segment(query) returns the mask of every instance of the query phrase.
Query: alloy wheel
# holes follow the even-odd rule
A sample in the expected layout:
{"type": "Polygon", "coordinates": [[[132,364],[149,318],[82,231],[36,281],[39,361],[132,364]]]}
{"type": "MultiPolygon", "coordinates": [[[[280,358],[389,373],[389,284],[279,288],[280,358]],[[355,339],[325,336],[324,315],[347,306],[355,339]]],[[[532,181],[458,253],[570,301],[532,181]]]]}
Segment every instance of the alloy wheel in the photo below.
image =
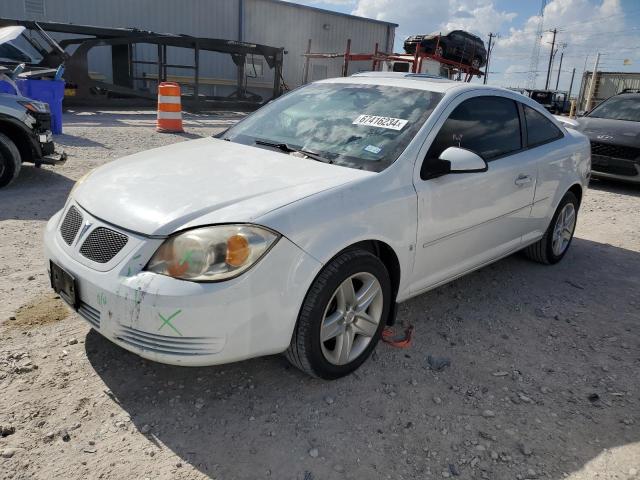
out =
{"type": "Polygon", "coordinates": [[[367,272],[361,272],[350,276],[341,283],[331,297],[324,312],[320,330],[320,339],[322,352],[326,360],[335,365],[345,365],[358,358],[367,347],[377,332],[381,320],[384,304],[383,291],[379,281],[375,276],[367,272]]]}
{"type": "Polygon", "coordinates": [[[552,250],[554,255],[559,256],[563,254],[567,248],[572,238],[576,222],[576,211],[573,203],[567,203],[560,212],[558,216],[553,230],[552,243],[552,250]]]}

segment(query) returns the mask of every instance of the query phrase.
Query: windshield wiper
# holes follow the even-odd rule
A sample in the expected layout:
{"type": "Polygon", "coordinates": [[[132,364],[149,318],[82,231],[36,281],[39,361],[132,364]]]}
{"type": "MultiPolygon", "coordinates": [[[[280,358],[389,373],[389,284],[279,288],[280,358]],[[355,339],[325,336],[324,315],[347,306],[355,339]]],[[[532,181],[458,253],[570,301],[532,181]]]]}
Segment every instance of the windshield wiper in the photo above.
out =
{"type": "Polygon", "coordinates": [[[293,147],[286,143],[272,142],[267,141],[258,139],[254,141],[256,145],[261,145],[276,148],[286,153],[298,153],[302,154],[311,159],[322,162],[331,164],[334,162],[332,160],[324,157],[316,153],[301,149],[293,147]]]}

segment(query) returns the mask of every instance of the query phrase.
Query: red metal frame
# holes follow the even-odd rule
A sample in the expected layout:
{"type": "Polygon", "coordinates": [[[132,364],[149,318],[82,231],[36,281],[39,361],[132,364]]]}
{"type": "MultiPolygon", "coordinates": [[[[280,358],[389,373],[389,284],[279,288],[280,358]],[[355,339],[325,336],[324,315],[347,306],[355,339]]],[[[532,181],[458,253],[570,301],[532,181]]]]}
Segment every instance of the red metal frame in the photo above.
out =
{"type": "MultiPolygon", "coordinates": [[[[421,71],[424,58],[430,59],[438,62],[448,68],[450,77],[457,76],[461,78],[462,73],[466,74],[463,81],[468,82],[476,75],[480,77],[484,75],[482,71],[470,65],[466,65],[460,62],[453,61],[433,54],[421,51],[421,46],[418,44],[415,52],[412,58],[405,54],[394,53],[390,54],[379,51],[379,46],[376,42],[374,49],[374,53],[351,53],[351,39],[347,40],[346,49],[344,53],[311,53],[311,39],[309,39],[307,53],[303,54],[305,58],[305,75],[303,80],[306,84],[308,80],[309,60],[323,58],[323,59],[342,58],[343,62],[341,72],[343,77],[348,76],[349,63],[353,61],[372,61],[372,70],[375,71],[378,69],[380,62],[387,61],[405,62],[410,64],[410,72],[417,73],[421,71]]],[[[436,46],[436,52],[440,39],[439,37],[436,46]]]]}

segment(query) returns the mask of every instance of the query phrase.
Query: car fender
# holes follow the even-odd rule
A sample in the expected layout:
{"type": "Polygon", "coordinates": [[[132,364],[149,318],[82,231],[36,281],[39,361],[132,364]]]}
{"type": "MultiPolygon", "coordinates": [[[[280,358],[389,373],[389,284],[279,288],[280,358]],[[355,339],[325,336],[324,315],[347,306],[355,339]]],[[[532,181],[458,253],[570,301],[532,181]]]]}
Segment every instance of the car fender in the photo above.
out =
{"type": "MultiPolygon", "coordinates": [[[[526,243],[530,243],[543,236],[563,196],[575,185],[579,185],[582,191],[582,198],[587,190],[590,173],[590,147],[588,139],[580,133],[571,129],[565,129],[565,137],[558,141],[564,143],[548,153],[549,158],[542,160],[539,171],[534,202],[531,215],[535,220],[536,229],[522,240],[526,243]]],[[[557,142],[553,142],[538,148],[552,148],[557,142]]]]}
{"type": "Polygon", "coordinates": [[[27,125],[18,119],[10,115],[4,113],[0,113],[0,132],[4,133],[15,143],[19,150],[21,155],[22,161],[31,161],[42,156],[40,144],[36,135],[27,125]]]}
{"type": "Polygon", "coordinates": [[[318,261],[321,265],[325,265],[342,250],[356,243],[373,240],[383,242],[392,248],[400,264],[400,279],[398,293],[398,301],[407,297],[414,257],[414,250],[417,220],[417,203],[415,190],[411,182],[402,180],[411,177],[412,163],[399,161],[386,170],[376,175],[370,176],[318,193],[272,211],[257,219],[257,223],[271,228],[285,236],[318,261]]]}

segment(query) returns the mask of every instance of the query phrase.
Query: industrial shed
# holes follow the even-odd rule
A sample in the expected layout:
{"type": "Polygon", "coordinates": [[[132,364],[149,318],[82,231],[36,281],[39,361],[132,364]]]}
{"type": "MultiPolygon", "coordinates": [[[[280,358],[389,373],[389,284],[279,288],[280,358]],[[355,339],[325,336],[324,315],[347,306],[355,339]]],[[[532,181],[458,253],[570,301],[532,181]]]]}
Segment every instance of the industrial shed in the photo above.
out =
{"type": "MultiPolygon", "coordinates": [[[[348,38],[352,40],[351,51],[371,52],[377,42],[381,51],[392,52],[396,24],[339,13],[277,0],[41,0],[1,0],[0,5],[0,18],[70,23],[105,27],[134,28],[162,33],[181,34],[258,43],[285,49],[283,80],[289,88],[301,85],[304,73],[304,55],[310,38],[315,51],[332,52],[343,52],[348,38]]],[[[200,74],[209,94],[225,95],[234,92],[237,69],[228,55],[212,53],[202,61],[200,74]]],[[[247,58],[245,69],[248,89],[268,99],[272,92],[273,73],[261,59],[247,58]]],[[[113,77],[110,46],[95,47],[88,58],[91,74],[110,81],[113,77]]],[[[341,75],[342,63],[335,59],[313,61],[308,76],[311,81],[341,75]]],[[[187,64],[192,61],[189,53],[174,47],[169,53],[172,63],[187,64]]],[[[139,48],[134,53],[137,60],[152,62],[156,55],[155,48],[139,48]]],[[[190,72],[178,68],[168,71],[169,79],[188,83],[190,72]]],[[[153,65],[139,64],[137,75],[153,77],[155,73],[153,65]]],[[[348,73],[371,69],[370,63],[352,63],[348,73]]]]}

